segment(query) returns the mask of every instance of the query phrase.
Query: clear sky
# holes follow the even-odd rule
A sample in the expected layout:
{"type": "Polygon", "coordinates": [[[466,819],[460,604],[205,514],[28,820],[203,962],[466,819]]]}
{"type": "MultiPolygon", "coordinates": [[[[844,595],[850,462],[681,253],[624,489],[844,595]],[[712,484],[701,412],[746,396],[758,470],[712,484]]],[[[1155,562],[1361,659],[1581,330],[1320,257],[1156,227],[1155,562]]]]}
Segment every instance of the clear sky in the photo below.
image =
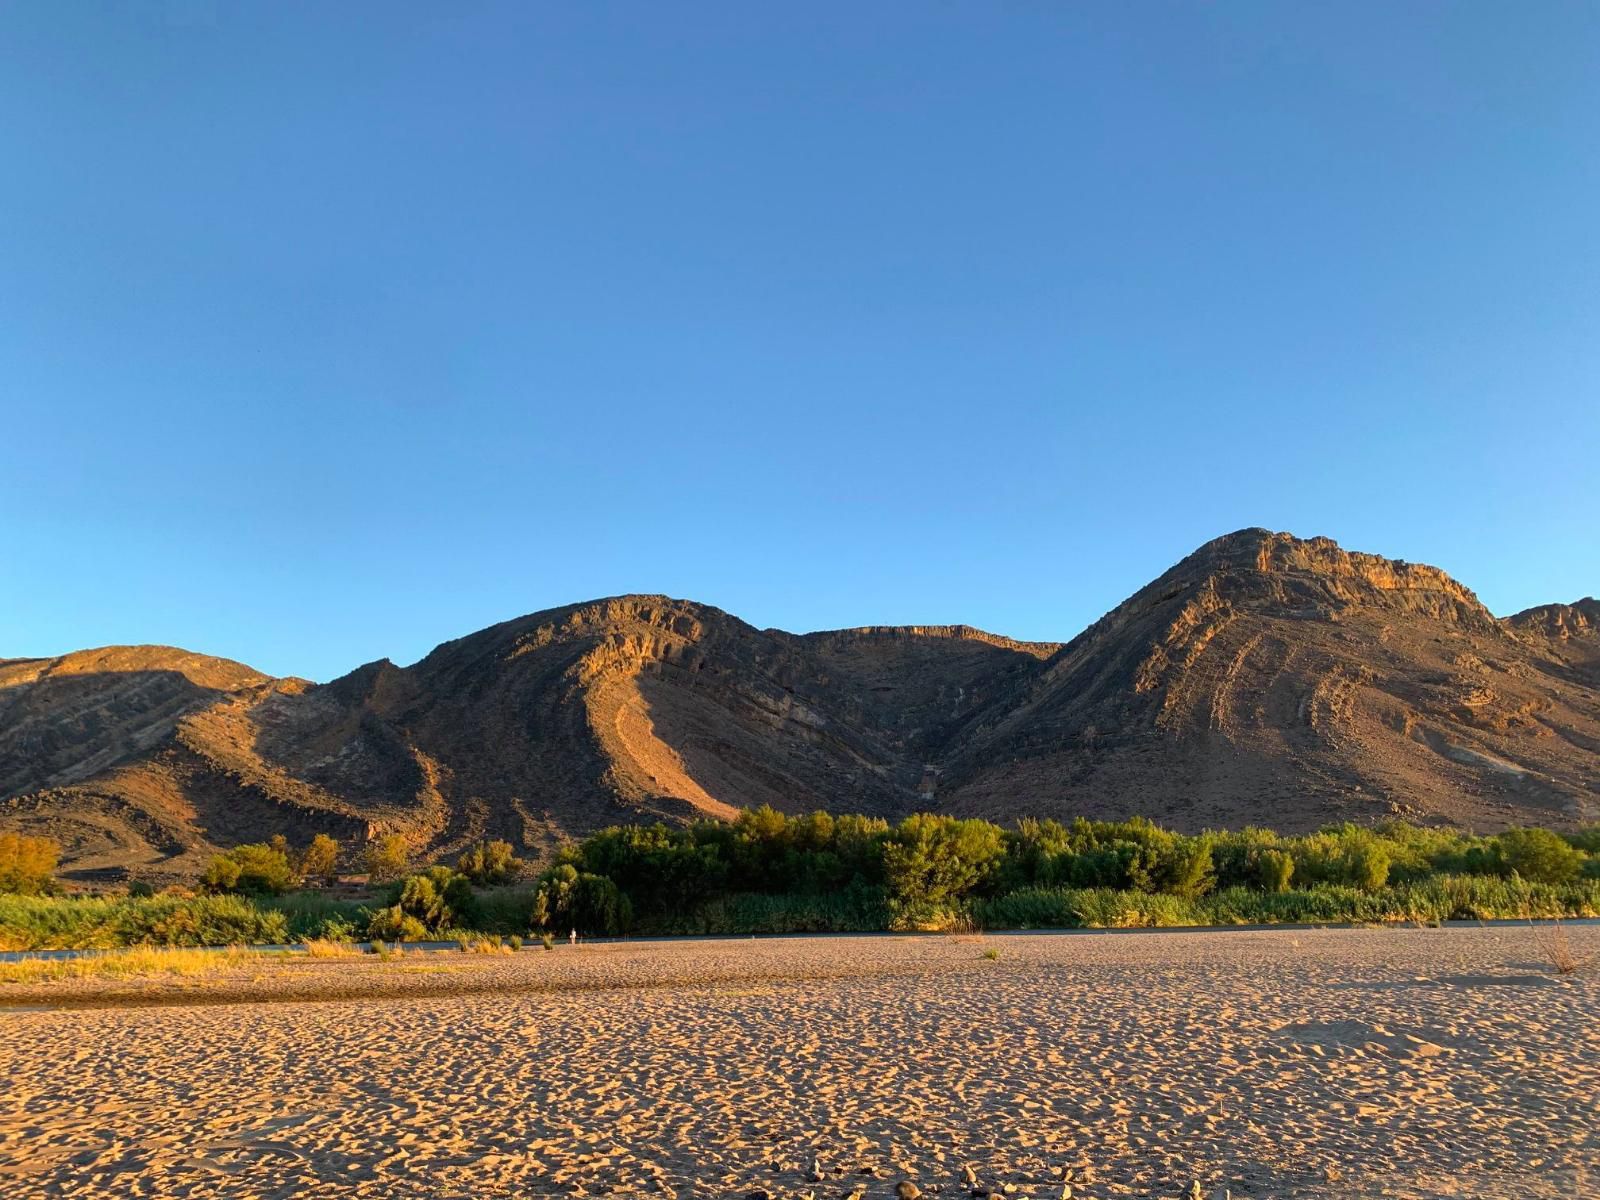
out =
{"type": "Polygon", "coordinates": [[[1211,536],[1257,524],[1447,568],[1498,612],[1600,592],[1600,6],[1590,3],[926,3],[92,4],[36,0],[0,9],[0,656],[40,655],[113,642],[168,642],[322,680],[382,655],[409,663],[440,641],[539,608],[626,591],[661,591],[718,605],[764,627],[966,622],[1021,637],[1064,640],[1211,536]]]}

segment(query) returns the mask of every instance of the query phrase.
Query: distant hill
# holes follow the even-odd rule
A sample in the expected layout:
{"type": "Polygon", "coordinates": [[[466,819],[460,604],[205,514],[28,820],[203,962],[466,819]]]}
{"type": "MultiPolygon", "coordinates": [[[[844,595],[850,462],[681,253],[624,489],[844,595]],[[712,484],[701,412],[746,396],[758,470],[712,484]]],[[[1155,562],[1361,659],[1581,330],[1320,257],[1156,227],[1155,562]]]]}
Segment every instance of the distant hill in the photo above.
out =
{"type": "Polygon", "coordinates": [[[192,877],[214,848],[283,832],[295,840],[326,830],[351,842],[398,830],[426,854],[447,853],[481,836],[506,837],[537,858],[567,839],[618,821],[730,816],[739,806],[766,803],[791,812],[822,808],[897,816],[920,809],[991,817],[1145,814],[1183,829],[1261,824],[1295,832],[1335,820],[1398,817],[1491,829],[1524,822],[1563,827],[1600,819],[1600,604],[1591,599],[1494,618],[1467,589],[1437,569],[1341,550],[1334,542],[1246,529],[1206,544],[1065,645],[1019,642],[963,626],[867,628],[801,635],[757,629],[715,608],[659,596],[625,596],[531,614],[443,644],[410,668],[380,660],[325,685],[268,677],[239,664],[163,646],[113,647],[46,659],[0,659],[0,827],[57,836],[78,876],[192,877]]]}

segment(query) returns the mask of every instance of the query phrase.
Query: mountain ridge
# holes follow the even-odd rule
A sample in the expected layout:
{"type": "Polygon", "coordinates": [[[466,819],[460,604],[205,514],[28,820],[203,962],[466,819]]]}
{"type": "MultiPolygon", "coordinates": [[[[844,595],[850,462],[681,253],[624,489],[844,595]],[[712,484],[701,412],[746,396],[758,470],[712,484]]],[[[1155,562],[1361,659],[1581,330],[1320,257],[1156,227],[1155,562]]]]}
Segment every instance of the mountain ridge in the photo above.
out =
{"type": "Polygon", "coordinates": [[[1496,618],[1469,589],[1439,569],[1255,528],[1208,541],[1067,642],[1025,642],[965,625],[865,626],[800,634],[758,628],[714,606],[649,593],[607,597],[519,616],[442,643],[409,667],[377,659],[324,684],[267,676],[241,663],[164,646],[106,647],[50,658],[0,660],[0,825],[61,838],[69,869],[84,875],[192,876],[216,847],[281,831],[300,838],[324,830],[353,841],[400,831],[423,853],[446,853],[479,836],[504,836],[537,858],[567,839],[622,820],[728,818],[743,804],[856,811],[894,818],[919,808],[1007,820],[1023,816],[1148,815],[1183,828],[1264,823],[1294,831],[1334,820],[1397,817],[1491,827],[1530,821],[1565,826],[1600,817],[1600,605],[1590,598],[1496,618]]]}

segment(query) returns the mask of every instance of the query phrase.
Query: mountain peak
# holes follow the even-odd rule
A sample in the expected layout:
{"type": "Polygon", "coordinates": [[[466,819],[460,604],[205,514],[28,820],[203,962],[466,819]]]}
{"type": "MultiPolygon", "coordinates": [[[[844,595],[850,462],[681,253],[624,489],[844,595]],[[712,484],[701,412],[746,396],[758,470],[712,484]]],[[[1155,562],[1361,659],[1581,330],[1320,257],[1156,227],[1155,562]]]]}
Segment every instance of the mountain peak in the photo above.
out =
{"type": "Polygon", "coordinates": [[[1321,536],[1302,538],[1289,533],[1250,527],[1207,542],[1145,590],[1167,593],[1186,582],[1235,600],[1301,608],[1318,607],[1328,610],[1360,605],[1394,608],[1449,621],[1491,628],[1498,624],[1474,593],[1439,568],[1373,554],[1345,550],[1333,539],[1321,536]]]}

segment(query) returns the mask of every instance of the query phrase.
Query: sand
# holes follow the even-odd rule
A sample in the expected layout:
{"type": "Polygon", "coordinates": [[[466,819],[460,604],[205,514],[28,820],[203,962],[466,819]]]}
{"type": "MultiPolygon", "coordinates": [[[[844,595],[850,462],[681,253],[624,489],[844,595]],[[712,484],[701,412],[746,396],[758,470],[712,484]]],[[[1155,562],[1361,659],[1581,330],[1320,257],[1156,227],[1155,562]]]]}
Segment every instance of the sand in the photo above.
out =
{"type": "MultiPolygon", "coordinates": [[[[1498,928],[729,940],[564,947],[497,958],[458,954],[277,964],[202,982],[118,984],[100,1007],[0,1011],[0,1195],[7,1197],[488,1197],[585,1195],[889,1197],[899,1181],[965,1200],[964,1167],[999,1195],[1061,1197],[1065,1179],[1078,1197],[1207,1195],[1243,1197],[1568,1197],[1600,1194],[1600,977],[1553,977],[1526,929],[1498,928]]],[[[49,992],[57,1001],[90,1002],[107,990],[72,985],[49,992]]],[[[1578,951],[1600,951],[1600,928],[1572,930],[1578,951]]]]}

